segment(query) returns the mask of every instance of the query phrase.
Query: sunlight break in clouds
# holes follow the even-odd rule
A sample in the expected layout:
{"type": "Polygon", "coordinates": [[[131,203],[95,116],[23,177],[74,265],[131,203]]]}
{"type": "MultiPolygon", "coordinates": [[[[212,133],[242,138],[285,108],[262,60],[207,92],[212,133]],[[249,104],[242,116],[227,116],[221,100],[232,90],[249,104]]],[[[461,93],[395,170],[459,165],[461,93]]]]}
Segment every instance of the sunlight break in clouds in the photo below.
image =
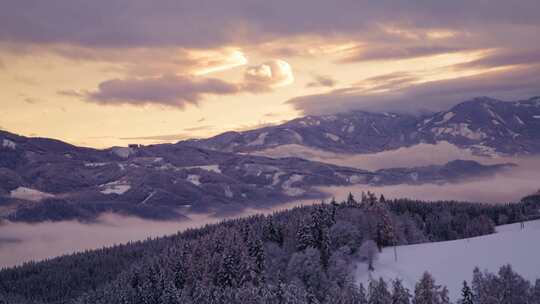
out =
{"type": "Polygon", "coordinates": [[[255,84],[266,85],[272,87],[279,87],[289,85],[294,82],[294,76],[290,64],[283,60],[276,59],[276,60],[267,61],[259,65],[248,67],[245,72],[245,77],[247,84],[251,83],[255,84]]]}
{"type": "Polygon", "coordinates": [[[214,65],[210,64],[208,67],[202,68],[194,72],[194,75],[201,76],[199,75],[204,75],[212,73],[224,71],[232,68],[241,66],[246,65],[248,61],[245,55],[242,51],[238,50],[234,50],[222,59],[222,61],[214,65]]]}

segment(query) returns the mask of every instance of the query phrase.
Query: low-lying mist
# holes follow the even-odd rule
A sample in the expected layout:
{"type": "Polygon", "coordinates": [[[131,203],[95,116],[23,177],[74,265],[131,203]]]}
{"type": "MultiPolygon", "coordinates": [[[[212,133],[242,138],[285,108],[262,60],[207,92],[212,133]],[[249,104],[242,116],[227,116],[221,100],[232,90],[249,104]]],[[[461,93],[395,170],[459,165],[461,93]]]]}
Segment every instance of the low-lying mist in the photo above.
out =
{"type": "MultiPolygon", "coordinates": [[[[450,200],[499,203],[515,202],[524,196],[537,191],[540,187],[540,157],[506,158],[502,157],[492,158],[475,156],[467,150],[463,150],[446,143],[435,145],[424,144],[413,147],[367,155],[346,155],[331,153],[311,155],[311,159],[344,165],[373,170],[391,167],[409,167],[433,164],[442,164],[458,158],[475,160],[485,164],[512,162],[519,165],[492,177],[476,180],[465,180],[458,183],[439,185],[430,184],[424,185],[404,185],[372,187],[358,185],[343,187],[322,187],[318,189],[339,200],[345,199],[349,192],[359,195],[361,191],[369,190],[378,194],[383,194],[388,198],[410,198],[426,200],[450,200]]],[[[220,221],[224,219],[210,214],[189,214],[190,219],[179,222],[165,221],[153,221],[110,214],[104,214],[94,223],[83,223],[75,221],[49,222],[34,224],[6,222],[0,225],[0,267],[7,267],[33,260],[39,260],[83,250],[90,249],[175,233],[186,229],[220,221]]],[[[290,208],[297,205],[317,203],[311,200],[293,202],[266,209],[249,209],[233,217],[247,216],[257,213],[270,213],[276,210],[290,208]]],[[[298,156],[307,157],[304,151],[298,156]]]]}
{"type": "MultiPolygon", "coordinates": [[[[57,256],[85,250],[98,248],[160,236],[168,235],[191,228],[199,227],[226,219],[226,217],[220,217],[210,214],[189,214],[189,220],[177,221],[155,221],[113,214],[104,214],[93,223],[84,223],[77,221],[46,222],[34,224],[7,221],[0,224],[0,268],[14,266],[30,261],[37,261],[57,256]]],[[[256,214],[266,214],[300,205],[315,203],[312,201],[301,201],[279,205],[265,209],[246,209],[241,214],[237,214],[233,217],[241,217],[256,214]]]]}
{"type": "Polygon", "coordinates": [[[369,170],[373,170],[402,167],[415,167],[431,165],[443,165],[450,161],[458,159],[467,160],[474,160],[486,164],[491,164],[506,161],[503,157],[483,157],[475,155],[468,149],[462,149],[447,142],[440,142],[436,144],[426,144],[424,143],[409,147],[405,147],[393,150],[369,154],[350,154],[330,152],[295,144],[280,146],[253,153],[254,154],[277,158],[282,157],[299,157],[315,161],[323,162],[337,165],[369,170]]]}
{"type": "Polygon", "coordinates": [[[387,198],[407,198],[432,201],[437,200],[449,200],[492,203],[503,203],[516,202],[525,196],[534,193],[540,189],[540,158],[505,158],[498,159],[498,162],[514,162],[517,166],[498,173],[495,176],[471,180],[467,179],[457,183],[435,184],[413,185],[396,185],[375,187],[371,186],[319,187],[319,190],[337,198],[345,197],[349,192],[353,193],[358,193],[359,189],[366,191],[371,191],[379,194],[383,194],[387,198]]]}

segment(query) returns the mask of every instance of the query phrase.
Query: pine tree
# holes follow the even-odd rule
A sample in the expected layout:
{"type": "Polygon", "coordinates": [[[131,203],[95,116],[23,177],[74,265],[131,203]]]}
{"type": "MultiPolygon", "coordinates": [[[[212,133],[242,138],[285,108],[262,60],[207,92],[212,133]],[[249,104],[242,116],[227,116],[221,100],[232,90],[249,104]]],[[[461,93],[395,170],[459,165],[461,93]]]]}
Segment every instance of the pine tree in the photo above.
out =
{"type": "Polygon", "coordinates": [[[321,257],[321,263],[325,271],[328,269],[329,261],[331,254],[331,245],[330,240],[329,229],[325,227],[322,231],[322,238],[320,247],[321,257]]]}
{"type": "Polygon", "coordinates": [[[368,304],[368,298],[367,300],[366,290],[362,283],[359,287],[358,290],[358,298],[356,303],[354,304],[368,304]]]}
{"type": "Polygon", "coordinates": [[[350,207],[354,207],[357,203],[354,198],[353,194],[351,193],[349,193],[346,201],[346,206],[350,207]]]}
{"type": "Polygon", "coordinates": [[[445,285],[440,292],[439,294],[440,298],[440,303],[443,304],[450,304],[449,293],[448,289],[445,285]]]}
{"type": "Polygon", "coordinates": [[[296,235],[297,239],[297,250],[299,250],[300,251],[310,247],[317,248],[317,243],[316,238],[314,235],[314,228],[312,224],[308,222],[304,222],[302,223],[301,223],[296,235]]]}
{"type": "Polygon", "coordinates": [[[466,281],[463,281],[463,286],[461,292],[461,298],[459,302],[459,304],[474,304],[472,291],[471,290],[466,281]]]}
{"type": "Polygon", "coordinates": [[[393,281],[392,286],[392,304],[410,304],[410,300],[412,296],[407,288],[404,287],[401,280],[397,279],[393,281]]]}
{"type": "Polygon", "coordinates": [[[413,300],[413,304],[442,304],[447,303],[447,293],[448,293],[446,289],[440,290],[440,286],[436,285],[433,278],[428,272],[424,272],[422,277],[415,287],[414,297],[413,300]]]}
{"type": "Polygon", "coordinates": [[[279,246],[283,246],[283,235],[280,228],[273,220],[269,218],[265,222],[263,230],[263,239],[267,241],[275,242],[279,244],[279,246]]]}
{"type": "Polygon", "coordinates": [[[248,245],[249,246],[248,251],[249,256],[253,259],[254,263],[255,280],[257,285],[260,282],[264,283],[264,277],[263,272],[264,274],[265,261],[264,248],[261,240],[251,240],[248,245]]]}
{"type": "Polygon", "coordinates": [[[381,278],[378,280],[374,280],[370,281],[369,285],[368,296],[368,304],[392,304],[392,296],[388,290],[386,282],[381,278]]]}
{"type": "MultiPolygon", "coordinates": [[[[540,279],[537,279],[534,286],[531,291],[531,300],[530,304],[540,304],[540,279]]],[[[540,194],[540,191],[539,192],[540,194]]]]}

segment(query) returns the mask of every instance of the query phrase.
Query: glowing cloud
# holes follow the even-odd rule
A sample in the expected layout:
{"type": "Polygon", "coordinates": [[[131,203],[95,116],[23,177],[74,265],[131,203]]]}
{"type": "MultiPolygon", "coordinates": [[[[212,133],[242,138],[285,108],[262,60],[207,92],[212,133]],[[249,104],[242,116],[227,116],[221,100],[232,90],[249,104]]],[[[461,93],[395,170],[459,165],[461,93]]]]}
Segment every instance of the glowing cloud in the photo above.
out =
{"type": "Polygon", "coordinates": [[[292,69],[290,65],[285,61],[277,59],[266,62],[256,66],[252,66],[247,68],[244,75],[246,82],[255,84],[259,84],[263,86],[274,87],[280,87],[292,84],[294,81],[294,77],[292,69]]]}
{"type": "Polygon", "coordinates": [[[248,63],[248,61],[243,52],[239,50],[232,50],[222,56],[219,60],[209,61],[207,62],[205,67],[204,67],[199,70],[195,71],[194,75],[203,75],[211,73],[218,72],[230,69],[236,67],[244,65],[248,63]]]}

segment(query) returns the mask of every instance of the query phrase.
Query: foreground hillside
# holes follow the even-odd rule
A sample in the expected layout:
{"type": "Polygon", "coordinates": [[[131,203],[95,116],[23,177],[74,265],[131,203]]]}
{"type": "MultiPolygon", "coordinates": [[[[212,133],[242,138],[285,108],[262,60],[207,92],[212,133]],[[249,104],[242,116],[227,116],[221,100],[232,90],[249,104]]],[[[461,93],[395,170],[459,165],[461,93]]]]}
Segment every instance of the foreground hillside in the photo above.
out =
{"type": "MultiPolygon", "coordinates": [[[[344,202],[301,207],[267,216],[258,215],[186,231],[172,236],[65,256],[38,263],[31,263],[0,271],[0,298],[9,303],[149,303],[161,304],[180,303],[307,303],[356,303],[365,293],[354,281],[354,266],[366,253],[395,244],[401,245],[469,238],[494,232],[495,223],[514,222],[539,216],[540,201],[532,200],[516,204],[500,205],[448,202],[426,202],[406,200],[387,201],[368,192],[358,201],[351,196],[344,202]]],[[[377,296],[370,291],[370,297],[377,296]]]]}
{"type": "Polygon", "coordinates": [[[424,271],[429,271],[438,283],[448,287],[450,294],[450,298],[456,300],[461,292],[462,282],[465,278],[470,282],[472,271],[475,267],[492,272],[498,272],[500,265],[511,264],[513,268],[525,278],[533,282],[540,276],[540,220],[525,222],[523,227],[518,223],[508,225],[496,226],[497,233],[483,236],[451,241],[401,246],[397,247],[398,261],[395,261],[393,248],[385,248],[374,265],[375,271],[367,272],[367,265],[363,263],[359,264],[357,280],[365,285],[369,284],[370,279],[383,278],[388,281],[399,277],[406,287],[413,290],[416,283],[421,277],[424,271]]]}

